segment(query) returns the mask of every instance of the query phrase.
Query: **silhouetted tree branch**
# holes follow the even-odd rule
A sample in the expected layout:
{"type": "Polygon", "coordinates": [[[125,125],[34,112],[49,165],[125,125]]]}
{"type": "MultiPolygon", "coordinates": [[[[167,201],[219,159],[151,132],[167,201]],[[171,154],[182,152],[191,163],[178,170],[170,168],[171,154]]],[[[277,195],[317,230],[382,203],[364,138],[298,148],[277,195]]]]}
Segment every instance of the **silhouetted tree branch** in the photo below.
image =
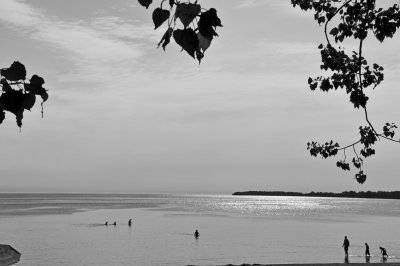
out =
{"type": "MultiPolygon", "coordinates": [[[[346,157],[346,149],[352,148],[354,155],[351,162],[357,170],[355,177],[359,183],[365,183],[366,177],[362,169],[364,159],[375,154],[374,146],[377,141],[382,139],[400,143],[400,140],[394,139],[395,131],[397,127],[394,123],[386,123],[383,127],[383,131],[379,133],[368,117],[367,104],[369,98],[364,91],[369,88],[374,89],[384,80],[383,67],[375,63],[370,66],[363,56],[364,42],[370,32],[382,43],[387,37],[391,38],[400,26],[400,13],[398,4],[386,9],[375,7],[376,0],[291,0],[292,5],[306,11],[311,10],[314,14],[314,18],[320,25],[324,25],[324,32],[326,40],[326,45],[322,44],[318,45],[321,55],[321,69],[333,74],[327,77],[321,76],[308,79],[308,84],[313,91],[317,88],[326,92],[331,90],[344,89],[349,96],[350,101],[356,109],[364,109],[364,116],[367,126],[359,126],[359,139],[348,145],[341,146],[336,142],[331,141],[323,144],[313,141],[308,143],[307,148],[312,156],[319,156],[326,158],[337,155],[339,150],[344,150],[344,159],[337,162],[337,166],[345,170],[350,170],[350,165],[346,157]],[[359,41],[358,50],[349,54],[340,46],[334,47],[329,37],[332,36],[335,44],[342,44],[345,39],[353,38],[359,41]],[[328,23],[337,22],[328,33],[328,23]],[[355,149],[361,145],[359,152],[355,149]]],[[[201,61],[214,36],[218,36],[215,30],[217,26],[222,26],[215,9],[204,10],[197,2],[169,0],[170,10],[165,10],[162,6],[166,0],[162,0],[159,8],[154,9],[152,18],[156,29],[168,19],[168,27],[158,45],[165,49],[173,35],[176,43],[191,56],[201,61]],[[178,18],[184,29],[176,29],[176,22],[178,18]]],[[[153,0],[138,0],[140,4],[148,8],[153,0]]]]}
{"type": "Polygon", "coordinates": [[[396,4],[386,9],[376,7],[376,0],[322,0],[318,1],[308,0],[291,0],[293,7],[298,6],[305,11],[310,10],[314,12],[314,17],[318,24],[324,24],[324,31],[327,45],[320,44],[318,48],[320,49],[322,62],[321,69],[333,73],[327,77],[308,78],[308,83],[312,91],[319,87],[324,92],[332,90],[345,89],[355,109],[363,108],[367,126],[359,127],[360,138],[350,145],[341,146],[332,141],[322,144],[312,141],[307,144],[307,148],[312,156],[326,158],[337,155],[339,150],[344,150],[344,159],[337,162],[336,166],[346,171],[351,169],[346,157],[346,149],[352,148],[355,155],[352,159],[352,164],[358,171],[355,175],[356,180],[361,184],[365,182],[366,176],[362,169],[364,159],[375,154],[374,144],[381,138],[400,144],[400,140],[394,139],[395,131],[398,127],[393,123],[386,123],[381,134],[377,131],[368,117],[367,104],[369,97],[364,93],[367,88],[375,89],[384,79],[383,67],[375,63],[370,66],[363,56],[363,45],[370,32],[382,43],[387,37],[392,38],[400,26],[400,7],[396,4]],[[351,55],[347,54],[341,46],[335,48],[330,40],[329,36],[333,37],[336,44],[342,44],[345,39],[353,38],[359,41],[358,51],[352,51],[351,55]],[[328,32],[328,25],[335,17],[338,23],[328,32]],[[358,153],[356,149],[358,145],[362,146],[358,153]]]}
{"type": "Polygon", "coordinates": [[[13,113],[16,117],[17,124],[21,129],[24,110],[31,110],[35,103],[37,94],[42,98],[41,108],[42,118],[43,116],[43,104],[48,98],[47,90],[43,88],[44,79],[34,74],[28,82],[26,79],[26,71],[25,66],[21,63],[15,60],[9,68],[0,69],[0,85],[1,89],[0,96],[0,124],[5,120],[5,111],[13,113]]]}
{"type": "MultiPolygon", "coordinates": [[[[222,27],[221,20],[218,18],[216,9],[213,8],[207,9],[202,8],[196,1],[186,1],[182,2],[174,0],[169,0],[169,9],[163,9],[163,5],[166,0],[162,0],[160,3],[160,7],[154,8],[152,15],[152,19],[156,30],[166,21],[168,21],[167,29],[158,44],[158,47],[162,47],[164,50],[169,43],[172,36],[176,43],[192,57],[197,59],[200,63],[204,56],[205,51],[209,48],[214,37],[219,35],[216,32],[216,27],[222,27]],[[176,19],[181,22],[182,29],[177,28],[176,19]]],[[[141,5],[147,8],[152,4],[153,0],[137,0],[141,5]]]]}

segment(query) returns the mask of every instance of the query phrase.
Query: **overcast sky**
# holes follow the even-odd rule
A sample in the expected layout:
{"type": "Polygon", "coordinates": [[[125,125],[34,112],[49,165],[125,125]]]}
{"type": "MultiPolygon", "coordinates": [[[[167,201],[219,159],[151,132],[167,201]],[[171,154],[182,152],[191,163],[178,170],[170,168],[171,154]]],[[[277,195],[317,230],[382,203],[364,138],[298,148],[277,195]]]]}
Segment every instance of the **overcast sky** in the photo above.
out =
{"type": "MultiPolygon", "coordinates": [[[[172,41],[165,51],[156,47],[165,30],[164,25],[154,32],[150,14],[159,1],[148,10],[140,6],[136,0],[0,0],[0,68],[8,67],[15,59],[25,64],[29,77],[35,73],[44,77],[50,97],[44,106],[44,116],[42,120],[39,103],[31,112],[25,112],[21,134],[15,122],[15,117],[9,113],[0,128],[0,192],[112,192],[135,193],[158,192],[207,193],[229,193],[246,190],[331,191],[356,190],[400,190],[400,145],[383,142],[377,144],[377,155],[366,161],[367,182],[360,186],[354,179],[354,172],[343,172],[335,166],[337,158],[326,160],[311,158],[305,144],[311,140],[323,141],[333,139],[346,145],[357,139],[358,126],[365,124],[362,111],[353,109],[345,92],[322,93],[309,91],[307,77],[319,75],[320,56],[317,47],[324,39],[323,31],[313,19],[313,14],[294,9],[288,0],[255,1],[239,0],[198,1],[205,8],[215,7],[224,27],[218,28],[219,38],[214,39],[200,66],[172,41]]],[[[385,82],[374,91],[368,91],[370,120],[380,128],[387,121],[400,123],[400,44],[398,36],[382,44],[370,38],[364,45],[366,58],[385,66],[385,82]]]]}

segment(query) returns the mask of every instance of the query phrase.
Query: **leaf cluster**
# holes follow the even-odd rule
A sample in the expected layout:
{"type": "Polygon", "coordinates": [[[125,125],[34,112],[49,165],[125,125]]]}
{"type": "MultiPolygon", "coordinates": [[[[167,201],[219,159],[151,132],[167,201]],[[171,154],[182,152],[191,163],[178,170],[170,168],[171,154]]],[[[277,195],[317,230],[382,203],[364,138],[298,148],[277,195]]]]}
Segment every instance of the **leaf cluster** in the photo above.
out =
{"type": "Polygon", "coordinates": [[[350,168],[349,163],[344,162],[346,161],[338,161],[337,163],[337,167],[340,167],[341,169],[350,171],[350,168]]]}
{"type": "Polygon", "coordinates": [[[315,90],[317,87],[326,92],[333,89],[337,90],[339,88],[345,89],[350,99],[355,108],[365,108],[369,98],[365,93],[365,89],[369,87],[375,88],[384,80],[383,67],[376,64],[368,65],[367,61],[362,55],[362,43],[370,31],[377,39],[381,41],[388,37],[392,37],[400,26],[400,13],[399,6],[395,5],[387,9],[375,8],[375,0],[342,1],[320,0],[322,1],[302,0],[292,0],[292,6],[298,6],[304,10],[313,10],[315,20],[320,24],[325,24],[325,33],[327,41],[327,45],[320,44],[319,47],[321,55],[321,69],[333,73],[327,77],[320,76],[315,78],[309,78],[308,83],[311,90],[315,90]],[[329,34],[333,37],[336,43],[342,43],[344,39],[352,37],[360,42],[359,51],[353,51],[351,55],[346,54],[342,47],[334,48],[329,39],[329,34]],[[335,16],[338,16],[338,23],[328,32],[327,25],[335,16]]]}
{"type": "Polygon", "coordinates": [[[391,137],[389,138],[393,139],[395,134],[395,129],[397,129],[397,126],[393,123],[386,123],[384,127],[383,125],[383,135],[386,137],[391,137]]]}
{"type": "Polygon", "coordinates": [[[33,75],[28,81],[26,78],[26,67],[21,63],[15,60],[9,68],[0,69],[0,85],[1,89],[0,94],[0,124],[4,121],[5,117],[6,111],[15,114],[17,124],[21,129],[22,125],[23,114],[25,110],[30,110],[35,104],[36,100],[36,96],[40,96],[42,100],[42,116],[43,114],[43,104],[48,98],[47,90],[43,88],[44,80],[43,78],[37,75],[33,75]]]}
{"type": "Polygon", "coordinates": [[[337,49],[329,44],[325,45],[321,44],[318,48],[320,49],[322,63],[320,66],[321,70],[330,71],[331,75],[327,77],[320,76],[315,78],[309,78],[308,82],[310,89],[314,91],[318,86],[321,91],[327,92],[331,90],[344,89],[349,96],[350,101],[355,108],[365,108],[369,98],[365,93],[365,88],[372,87],[373,90],[384,80],[383,67],[375,63],[371,67],[364,57],[360,56],[358,52],[353,52],[351,56],[348,56],[341,47],[337,49]]]}
{"type": "Polygon", "coordinates": [[[306,144],[311,156],[317,157],[319,155],[325,159],[332,156],[336,156],[339,151],[343,151],[344,159],[337,161],[336,166],[343,170],[350,171],[352,164],[359,172],[355,175],[355,179],[361,184],[366,181],[366,174],[363,172],[362,167],[365,159],[375,154],[375,150],[373,147],[380,138],[378,137],[389,138],[393,141],[400,142],[393,139],[397,126],[393,123],[386,123],[383,128],[383,133],[376,133],[373,128],[369,126],[359,127],[359,133],[360,137],[359,140],[352,144],[345,147],[340,147],[339,144],[332,141],[321,144],[313,141],[306,144]],[[354,157],[352,158],[351,163],[347,161],[346,156],[346,149],[352,148],[354,153],[354,157]],[[361,146],[357,153],[356,146],[361,146]]]}
{"type": "Polygon", "coordinates": [[[392,37],[400,26],[400,14],[399,5],[395,4],[387,9],[380,8],[376,8],[376,0],[333,0],[321,0],[317,1],[309,0],[291,0],[293,7],[297,6],[306,11],[309,10],[314,10],[314,18],[320,25],[331,21],[335,16],[339,15],[339,23],[329,32],[334,37],[336,42],[342,42],[345,38],[352,37],[356,39],[366,39],[368,32],[372,32],[377,39],[382,42],[388,37],[392,37]]]}
{"type": "MultiPolygon", "coordinates": [[[[174,0],[169,0],[169,9],[164,9],[163,5],[166,0],[162,0],[160,3],[160,7],[158,7],[153,10],[152,17],[155,29],[159,28],[164,22],[168,23],[167,28],[158,44],[158,47],[162,47],[164,51],[171,40],[172,36],[176,43],[192,57],[200,62],[203,59],[205,51],[209,48],[214,37],[218,35],[216,31],[216,27],[222,27],[221,21],[217,15],[217,10],[213,8],[205,10],[196,2],[181,2],[174,0]],[[184,27],[182,28],[177,28],[177,20],[184,27]]],[[[153,0],[138,0],[141,5],[147,8],[152,4],[153,0]]]]}
{"type": "Polygon", "coordinates": [[[311,156],[317,157],[319,155],[324,159],[328,158],[329,157],[334,156],[338,153],[339,144],[332,141],[324,143],[325,144],[320,144],[317,142],[312,141],[312,142],[307,143],[307,149],[310,152],[311,156]]]}
{"type": "Polygon", "coordinates": [[[366,174],[362,171],[363,159],[374,155],[376,151],[373,147],[378,140],[386,139],[400,144],[400,140],[394,140],[396,125],[392,123],[386,123],[381,134],[377,132],[368,118],[367,105],[369,98],[366,93],[367,88],[375,89],[384,79],[383,67],[375,63],[369,64],[366,58],[362,55],[364,42],[369,34],[381,42],[388,38],[392,38],[400,26],[400,6],[396,4],[386,9],[376,7],[376,0],[322,0],[318,1],[308,0],[291,0],[293,7],[297,6],[306,11],[311,10],[314,14],[314,18],[319,25],[323,25],[326,40],[326,44],[322,44],[318,46],[321,56],[321,70],[326,71],[328,75],[308,79],[309,88],[314,91],[318,88],[325,92],[342,89],[349,95],[349,99],[354,108],[363,109],[368,126],[359,127],[359,139],[350,145],[340,147],[338,143],[329,142],[322,145],[316,142],[308,143],[307,148],[312,156],[320,155],[324,158],[337,155],[339,151],[343,151],[344,158],[336,163],[337,167],[347,171],[351,168],[350,163],[346,161],[346,150],[353,149],[354,155],[351,163],[359,171],[355,175],[355,179],[361,184],[366,181],[366,174]],[[348,38],[355,39],[358,43],[358,49],[349,53],[342,47],[338,45],[348,38]],[[330,21],[333,26],[329,31],[328,27],[330,21]],[[357,145],[361,145],[360,150],[356,151],[357,145]],[[329,39],[333,38],[334,42],[329,39]]]}

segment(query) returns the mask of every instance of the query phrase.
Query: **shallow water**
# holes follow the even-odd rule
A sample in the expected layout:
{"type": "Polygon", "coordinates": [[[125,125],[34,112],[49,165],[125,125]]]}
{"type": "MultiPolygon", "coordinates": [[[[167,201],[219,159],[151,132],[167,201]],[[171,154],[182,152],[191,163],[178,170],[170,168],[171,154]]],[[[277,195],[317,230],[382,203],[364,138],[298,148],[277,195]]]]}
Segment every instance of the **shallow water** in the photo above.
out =
{"type": "Polygon", "coordinates": [[[193,196],[169,195],[93,195],[49,194],[45,195],[19,194],[1,194],[0,199],[0,242],[12,244],[22,255],[19,265],[183,265],[191,264],[206,265],[253,263],[295,263],[344,262],[344,253],[341,245],[345,234],[350,238],[350,253],[349,262],[365,262],[364,251],[364,243],[368,241],[372,255],[370,262],[377,262],[381,260],[378,247],[385,246],[390,256],[387,262],[400,261],[400,231],[398,227],[400,220],[400,201],[394,200],[286,197],[193,196]],[[103,226],[104,221],[117,222],[117,226],[103,226]],[[194,239],[193,234],[197,228],[201,234],[198,240],[194,239]],[[133,226],[129,228],[126,221],[133,219],[133,226]]]}

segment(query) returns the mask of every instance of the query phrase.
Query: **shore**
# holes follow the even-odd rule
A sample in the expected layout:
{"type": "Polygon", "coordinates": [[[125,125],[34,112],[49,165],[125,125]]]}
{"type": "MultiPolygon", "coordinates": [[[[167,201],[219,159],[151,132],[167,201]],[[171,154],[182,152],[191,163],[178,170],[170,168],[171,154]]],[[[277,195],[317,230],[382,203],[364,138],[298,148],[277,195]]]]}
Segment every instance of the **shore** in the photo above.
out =
{"type": "MultiPolygon", "coordinates": [[[[345,264],[350,264],[353,266],[367,266],[365,265],[372,266],[400,266],[400,262],[384,262],[380,263],[321,263],[301,264],[244,264],[236,265],[232,264],[222,265],[200,265],[203,266],[342,266],[345,264]]],[[[189,266],[196,266],[194,265],[186,265],[189,266]]]]}

